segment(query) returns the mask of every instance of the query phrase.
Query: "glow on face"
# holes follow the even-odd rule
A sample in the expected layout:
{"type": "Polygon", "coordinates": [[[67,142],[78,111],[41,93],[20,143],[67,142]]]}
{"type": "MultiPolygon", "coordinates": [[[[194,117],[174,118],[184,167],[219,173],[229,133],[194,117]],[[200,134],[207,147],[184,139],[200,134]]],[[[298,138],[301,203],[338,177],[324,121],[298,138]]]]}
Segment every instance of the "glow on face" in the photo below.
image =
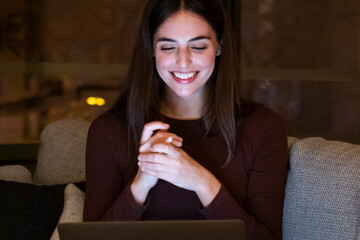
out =
{"type": "Polygon", "coordinates": [[[181,11],[168,18],[158,29],[154,36],[154,54],[156,63],[156,67],[159,75],[166,84],[166,94],[171,95],[175,94],[179,97],[187,98],[196,97],[202,97],[206,83],[210,77],[214,69],[217,45],[216,34],[209,24],[201,17],[193,13],[186,11],[181,11]]]}

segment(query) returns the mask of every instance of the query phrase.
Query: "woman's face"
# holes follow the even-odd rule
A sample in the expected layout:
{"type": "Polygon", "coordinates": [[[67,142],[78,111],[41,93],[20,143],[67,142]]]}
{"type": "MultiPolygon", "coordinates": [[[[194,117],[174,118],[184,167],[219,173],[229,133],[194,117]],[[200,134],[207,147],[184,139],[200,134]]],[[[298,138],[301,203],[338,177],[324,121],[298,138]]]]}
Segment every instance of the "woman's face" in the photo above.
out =
{"type": "Polygon", "coordinates": [[[159,75],[166,84],[166,94],[171,97],[175,94],[179,97],[189,99],[198,99],[203,97],[205,85],[214,70],[217,46],[216,34],[209,24],[201,17],[193,13],[186,11],[181,11],[168,18],[158,29],[154,36],[154,54],[156,62],[156,67],[159,75]]]}

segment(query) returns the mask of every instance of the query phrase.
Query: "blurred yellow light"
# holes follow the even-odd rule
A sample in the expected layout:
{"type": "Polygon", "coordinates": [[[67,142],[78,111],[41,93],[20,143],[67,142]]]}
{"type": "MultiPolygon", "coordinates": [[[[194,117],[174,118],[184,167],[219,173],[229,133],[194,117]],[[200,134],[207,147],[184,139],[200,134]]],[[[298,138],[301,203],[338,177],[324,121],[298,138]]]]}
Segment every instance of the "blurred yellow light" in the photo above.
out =
{"type": "Polygon", "coordinates": [[[97,98],[97,102],[96,102],[98,106],[102,106],[105,105],[105,100],[102,98],[97,98]]]}
{"type": "Polygon", "coordinates": [[[101,106],[105,105],[105,100],[103,98],[97,97],[88,97],[86,101],[89,105],[96,105],[101,106]]]}
{"type": "Polygon", "coordinates": [[[95,105],[96,103],[96,98],[94,97],[91,97],[87,98],[87,103],[90,105],[95,105]]]}

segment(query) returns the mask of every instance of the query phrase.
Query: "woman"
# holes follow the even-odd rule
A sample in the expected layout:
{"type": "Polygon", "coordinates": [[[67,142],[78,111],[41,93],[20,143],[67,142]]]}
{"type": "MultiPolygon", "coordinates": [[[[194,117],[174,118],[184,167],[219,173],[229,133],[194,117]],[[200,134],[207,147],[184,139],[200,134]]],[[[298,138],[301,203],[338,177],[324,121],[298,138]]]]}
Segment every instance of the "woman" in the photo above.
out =
{"type": "Polygon", "coordinates": [[[219,0],[150,0],[144,11],[127,79],[118,100],[110,110],[96,119],[92,124],[89,131],[86,156],[86,172],[87,182],[84,221],[96,221],[170,219],[240,219],[245,221],[248,239],[262,239],[281,238],[281,221],[287,166],[287,147],[286,134],[282,122],[274,112],[261,105],[240,99],[238,85],[239,81],[238,64],[231,26],[219,0]]]}

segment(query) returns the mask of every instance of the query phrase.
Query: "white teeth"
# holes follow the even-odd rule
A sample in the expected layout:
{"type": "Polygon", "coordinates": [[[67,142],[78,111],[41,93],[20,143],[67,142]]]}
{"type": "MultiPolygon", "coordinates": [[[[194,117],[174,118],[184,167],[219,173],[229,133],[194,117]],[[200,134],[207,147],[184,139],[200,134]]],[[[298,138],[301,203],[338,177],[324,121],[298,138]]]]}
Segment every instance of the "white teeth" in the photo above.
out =
{"type": "Polygon", "coordinates": [[[187,79],[193,77],[196,73],[197,72],[187,73],[183,74],[183,73],[174,72],[174,75],[178,78],[183,79],[187,79]]]}

